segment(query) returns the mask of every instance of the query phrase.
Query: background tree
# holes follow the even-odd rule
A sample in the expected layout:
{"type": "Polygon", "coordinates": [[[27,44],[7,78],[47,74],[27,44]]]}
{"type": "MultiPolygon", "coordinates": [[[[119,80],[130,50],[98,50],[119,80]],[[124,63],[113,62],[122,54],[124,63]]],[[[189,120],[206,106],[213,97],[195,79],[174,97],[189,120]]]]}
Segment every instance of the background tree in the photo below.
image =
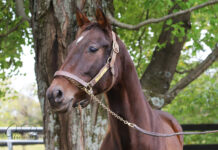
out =
{"type": "Polygon", "coordinates": [[[23,127],[24,126],[41,126],[42,124],[42,115],[39,108],[39,103],[37,103],[37,101],[23,95],[16,93],[16,98],[8,100],[1,102],[0,109],[1,116],[0,117],[1,121],[0,124],[1,128],[2,126],[6,127],[15,126],[19,127],[19,126],[23,127]]]}
{"type": "MultiPolygon", "coordinates": [[[[125,43],[132,57],[138,72],[146,96],[153,106],[160,109],[167,104],[171,103],[180,92],[186,87],[194,80],[200,76],[204,71],[210,67],[217,72],[217,64],[210,66],[217,60],[218,54],[218,33],[215,28],[218,24],[217,12],[218,14],[218,0],[207,1],[205,0],[167,0],[163,1],[153,0],[143,0],[131,1],[127,0],[101,1],[103,2],[90,1],[62,0],[64,1],[50,0],[32,1],[14,0],[16,1],[9,0],[0,2],[1,11],[0,16],[0,48],[2,77],[5,77],[5,69],[11,68],[12,72],[21,66],[20,56],[21,52],[21,44],[27,44],[31,41],[30,30],[32,30],[34,42],[35,58],[36,63],[35,70],[37,79],[39,100],[43,111],[44,129],[44,137],[46,149],[82,149],[82,145],[90,149],[95,149],[99,146],[107,124],[105,112],[99,110],[96,118],[98,105],[92,103],[87,109],[83,110],[83,115],[79,116],[79,111],[75,109],[63,114],[54,114],[50,109],[48,102],[45,98],[45,93],[52,79],[54,73],[62,63],[68,52],[67,45],[74,40],[75,35],[77,28],[75,18],[76,5],[91,18],[94,14],[97,3],[102,6],[114,28],[125,43]],[[210,55],[201,60],[194,58],[202,51],[209,51],[210,55]],[[84,124],[85,142],[81,140],[80,123],[81,117],[84,124]],[[27,41],[22,37],[27,37],[27,41]]],[[[169,105],[166,109],[175,113],[169,105]]],[[[206,77],[212,81],[213,74],[206,77]]],[[[214,101],[213,105],[217,107],[217,102],[214,101]]],[[[175,105],[181,100],[176,99],[175,105]]],[[[208,89],[205,86],[205,90],[209,93],[208,89]]],[[[209,97],[210,101],[214,96],[209,97]]],[[[204,102],[204,97],[200,100],[204,102]]],[[[217,83],[217,79],[213,82],[217,83]]]]}

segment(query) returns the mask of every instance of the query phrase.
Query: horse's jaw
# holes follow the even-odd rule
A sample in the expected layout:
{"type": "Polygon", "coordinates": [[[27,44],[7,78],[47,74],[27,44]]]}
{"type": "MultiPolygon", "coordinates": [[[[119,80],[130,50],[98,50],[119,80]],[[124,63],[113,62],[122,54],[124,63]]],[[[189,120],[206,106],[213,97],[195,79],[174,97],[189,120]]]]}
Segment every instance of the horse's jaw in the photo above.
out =
{"type": "Polygon", "coordinates": [[[83,109],[84,108],[88,106],[90,102],[90,99],[84,99],[73,103],[72,107],[76,108],[77,107],[80,105],[83,109]]]}

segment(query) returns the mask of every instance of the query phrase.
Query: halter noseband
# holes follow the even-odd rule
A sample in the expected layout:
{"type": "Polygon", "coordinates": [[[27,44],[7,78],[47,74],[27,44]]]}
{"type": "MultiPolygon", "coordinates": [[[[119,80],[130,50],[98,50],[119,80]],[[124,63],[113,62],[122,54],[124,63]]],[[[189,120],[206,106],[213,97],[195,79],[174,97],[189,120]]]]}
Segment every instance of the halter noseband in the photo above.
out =
{"type": "Polygon", "coordinates": [[[115,77],[114,65],[116,58],[116,56],[119,52],[119,46],[116,40],[116,36],[114,32],[112,30],[112,39],[113,44],[110,56],[109,57],[106,64],[104,65],[98,73],[91,81],[87,82],[75,75],[66,71],[60,70],[55,72],[54,77],[60,76],[64,77],[69,80],[75,81],[81,85],[85,88],[90,88],[94,87],[94,86],[103,76],[110,68],[112,75],[112,82],[110,86],[106,91],[108,91],[113,85],[115,81],[115,77]]]}

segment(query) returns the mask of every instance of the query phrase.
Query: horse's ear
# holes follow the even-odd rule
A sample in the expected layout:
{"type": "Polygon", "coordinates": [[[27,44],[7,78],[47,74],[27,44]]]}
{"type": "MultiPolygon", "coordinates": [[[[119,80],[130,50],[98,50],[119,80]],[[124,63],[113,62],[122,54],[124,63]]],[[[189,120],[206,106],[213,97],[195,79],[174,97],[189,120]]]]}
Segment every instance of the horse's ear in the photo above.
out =
{"type": "Polygon", "coordinates": [[[110,25],[105,15],[102,10],[103,9],[97,8],[96,11],[96,19],[98,24],[103,28],[110,27],[110,25]]]}
{"type": "Polygon", "coordinates": [[[85,14],[83,14],[77,7],[76,9],[76,15],[77,23],[79,27],[83,26],[85,24],[90,22],[88,18],[87,18],[85,14]]]}

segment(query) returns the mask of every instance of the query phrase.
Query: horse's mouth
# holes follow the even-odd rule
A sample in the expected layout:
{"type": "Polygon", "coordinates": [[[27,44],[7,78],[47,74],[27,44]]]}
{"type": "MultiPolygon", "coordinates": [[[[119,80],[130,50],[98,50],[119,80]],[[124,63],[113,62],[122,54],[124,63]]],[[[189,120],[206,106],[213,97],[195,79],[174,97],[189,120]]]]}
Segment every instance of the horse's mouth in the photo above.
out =
{"type": "Polygon", "coordinates": [[[80,106],[79,105],[83,108],[87,107],[90,102],[90,96],[86,94],[82,93],[79,93],[81,94],[76,95],[74,100],[73,101],[72,107],[76,108],[76,107],[80,106]]]}
{"type": "Polygon", "coordinates": [[[78,101],[74,103],[73,103],[72,107],[74,107],[74,108],[79,106],[79,105],[83,108],[87,107],[90,102],[90,100],[88,99],[85,99],[78,101]]]}
{"type": "Polygon", "coordinates": [[[83,95],[83,96],[75,98],[73,98],[64,103],[58,104],[54,104],[54,105],[52,104],[50,105],[52,109],[53,112],[64,113],[70,110],[71,107],[74,107],[75,108],[79,106],[79,105],[83,108],[87,107],[90,102],[90,97],[87,95],[83,95]]]}
{"type": "Polygon", "coordinates": [[[51,106],[53,112],[64,113],[68,111],[69,111],[69,110],[72,106],[73,102],[72,104],[72,100],[71,100],[66,103],[60,104],[62,105],[51,106]]]}

